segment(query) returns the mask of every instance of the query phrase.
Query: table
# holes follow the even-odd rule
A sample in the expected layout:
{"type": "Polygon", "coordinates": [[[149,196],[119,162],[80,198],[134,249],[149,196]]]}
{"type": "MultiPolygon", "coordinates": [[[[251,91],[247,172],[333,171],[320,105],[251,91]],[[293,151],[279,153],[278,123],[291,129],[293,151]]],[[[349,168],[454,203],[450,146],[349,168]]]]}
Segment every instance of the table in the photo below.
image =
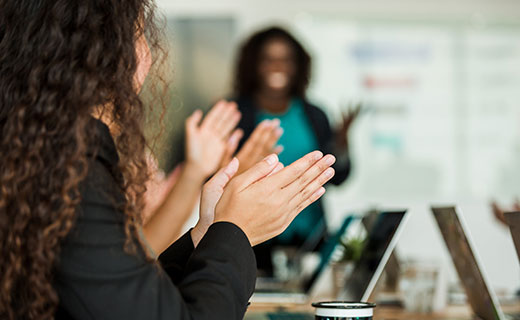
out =
{"type": "MultiPolygon", "coordinates": [[[[470,307],[466,305],[455,305],[453,306],[449,306],[441,312],[428,314],[424,314],[408,312],[402,308],[398,307],[382,306],[376,308],[374,314],[374,319],[381,320],[396,320],[400,319],[415,320],[469,320],[474,319],[470,307]]],[[[307,312],[311,313],[314,311],[310,304],[289,304],[279,305],[256,303],[252,303],[248,310],[244,319],[249,320],[262,319],[261,315],[267,312],[271,312],[281,310],[291,312],[307,312]]],[[[520,302],[513,305],[501,306],[505,313],[520,313],[520,302]]]]}

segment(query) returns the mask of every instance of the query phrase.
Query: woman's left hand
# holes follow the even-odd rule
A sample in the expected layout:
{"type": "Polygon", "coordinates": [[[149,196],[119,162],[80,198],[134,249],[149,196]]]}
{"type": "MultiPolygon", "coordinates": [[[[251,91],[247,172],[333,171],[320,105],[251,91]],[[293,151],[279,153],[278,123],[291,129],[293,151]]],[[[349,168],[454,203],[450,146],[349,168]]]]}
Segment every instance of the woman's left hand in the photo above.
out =
{"type": "Polygon", "coordinates": [[[222,100],[215,105],[201,122],[203,116],[202,111],[198,110],[193,113],[186,121],[186,170],[193,170],[204,176],[204,180],[213,174],[221,165],[224,157],[228,154],[234,152],[241,136],[241,130],[234,130],[240,119],[241,115],[235,103],[222,100]]]}
{"type": "Polygon", "coordinates": [[[346,112],[342,112],[342,122],[340,127],[337,132],[337,146],[341,149],[348,149],[348,138],[349,130],[359,115],[362,109],[362,105],[363,104],[359,103],[353,106],[349,106],[346,112]]]}

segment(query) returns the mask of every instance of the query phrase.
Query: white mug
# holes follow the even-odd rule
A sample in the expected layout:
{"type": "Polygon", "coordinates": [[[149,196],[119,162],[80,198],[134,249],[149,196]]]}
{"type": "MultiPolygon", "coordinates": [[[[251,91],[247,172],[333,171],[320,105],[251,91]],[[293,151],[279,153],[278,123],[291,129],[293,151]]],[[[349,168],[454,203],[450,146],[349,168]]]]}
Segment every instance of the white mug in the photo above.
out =
{"type": "Polygon", "coordinates": [[[372,303],[360,302],[332,301],[327,302],[320,302],[312,303],[312,305],[315,309],[315,319],[318,320],[373,320],[373,312],[376,305],[372,303]]]}

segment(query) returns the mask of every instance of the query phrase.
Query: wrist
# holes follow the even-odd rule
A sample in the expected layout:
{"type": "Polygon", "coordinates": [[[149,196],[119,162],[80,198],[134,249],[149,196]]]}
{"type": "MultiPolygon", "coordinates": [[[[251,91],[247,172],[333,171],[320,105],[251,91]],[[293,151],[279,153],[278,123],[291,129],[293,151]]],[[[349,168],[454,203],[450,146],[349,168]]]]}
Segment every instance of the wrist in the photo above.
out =
{"type": "Polygon", "coordinates": [[[188,160],[184,166],[183,171],[183,175],[191,181],[198,183],[202,185],[208,177],[209,175],[199,166],[195,163],[188,160]]]}
{"type": "Polygon", "coordinates": [[[205,228],[205,229],[198,224],[190,231],[190,234],[195,248],[204,236],[207,230],[207,228],[205,228]]]}

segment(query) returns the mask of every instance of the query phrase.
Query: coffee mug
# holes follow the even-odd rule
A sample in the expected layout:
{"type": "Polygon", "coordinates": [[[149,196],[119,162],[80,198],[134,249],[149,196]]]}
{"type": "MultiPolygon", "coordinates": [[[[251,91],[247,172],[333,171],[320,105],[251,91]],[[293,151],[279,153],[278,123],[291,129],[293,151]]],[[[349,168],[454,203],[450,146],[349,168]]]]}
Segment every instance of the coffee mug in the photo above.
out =
{"type": "Polygon", "coordinates": [[[373,312],[376,305],[372,303],[360,302],[332,301],[327,302],[316,302],[311,304],[315,309],[315,319],[318,320],[373,320],[373,312]]]}

